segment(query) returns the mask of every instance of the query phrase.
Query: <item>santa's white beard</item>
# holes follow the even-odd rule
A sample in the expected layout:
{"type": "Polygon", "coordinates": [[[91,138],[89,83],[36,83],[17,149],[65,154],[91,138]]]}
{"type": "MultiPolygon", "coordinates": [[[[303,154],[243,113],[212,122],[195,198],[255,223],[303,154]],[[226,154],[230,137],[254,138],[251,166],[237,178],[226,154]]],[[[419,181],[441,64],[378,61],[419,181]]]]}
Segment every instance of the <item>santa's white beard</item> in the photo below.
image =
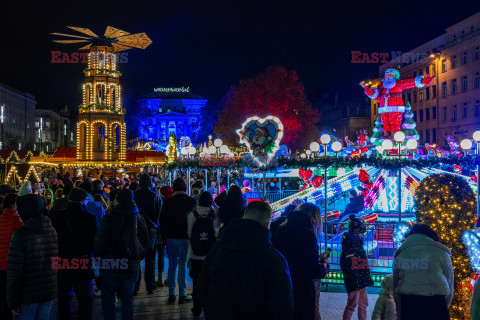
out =
{"type": "Polygon", "coordinates": [[[386,78],[382,80],[383,82],[383,87],[387,89],[391,89],[395,87],[396,83],[396,80],[393,78],[386,78]]]}

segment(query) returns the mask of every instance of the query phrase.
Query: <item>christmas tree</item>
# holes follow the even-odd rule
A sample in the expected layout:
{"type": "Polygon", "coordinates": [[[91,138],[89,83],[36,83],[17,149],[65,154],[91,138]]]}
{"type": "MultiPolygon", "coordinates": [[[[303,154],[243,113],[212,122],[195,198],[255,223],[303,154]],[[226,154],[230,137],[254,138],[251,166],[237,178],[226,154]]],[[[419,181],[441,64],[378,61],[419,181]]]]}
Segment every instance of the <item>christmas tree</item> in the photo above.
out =
{"type": "Polygon", "coordinates": [[[418,131],[417,133],[416,127],[416,123],[412,116],[414,116],[412,111],[411,110],[411,106],[409,102],[407,102],[405,109],[405,120],[402,126],[404,130],[405,138],[406,140],[411,139],[418,140],[419,138],[418,131]]]}
{"type": "Polygon", "coordinates": [[[176,160],[177,158],[178,153],[177,150],[177,140],[175,135],[173,133],[169,138],[169,143],[167,147],[167,154],[168,162],[172,162],[176,160]]]}
{"type": "Polygon", "coordinates": [[[476,217],[475,196],[471,188],[463,178],[450,174],[433,174],[424,179],[419,186],[416,193],[417,222],[429,225],[439,235],[439,242],[450,248],[452,255],[452,262],[455,278],[453,299],[449,308],[450,312],[451,320],[469,319],[469,310],[471,298],[471,291],[470,278],[473,273],[466,247],[462,241],[462,236],[466,231],[474,226],[476,217]]]}
{"type": "Polygon", "coordinates": [[[373,134],[370,141],[376,145],[381,145],[381,141],[383,129],[382,125],[381,118],[382,117],[378,116],[376,121],[375,122],[375,126],[373,129],[374,134],[373,134]]]}

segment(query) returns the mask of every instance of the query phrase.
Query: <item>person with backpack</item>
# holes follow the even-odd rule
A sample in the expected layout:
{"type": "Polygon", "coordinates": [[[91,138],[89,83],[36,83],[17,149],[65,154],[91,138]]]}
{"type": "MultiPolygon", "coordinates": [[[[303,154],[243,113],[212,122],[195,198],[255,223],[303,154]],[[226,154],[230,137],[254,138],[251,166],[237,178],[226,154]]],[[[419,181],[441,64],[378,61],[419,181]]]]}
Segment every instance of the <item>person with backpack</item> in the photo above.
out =
{"type": "Polygon", "coordinates": [[[179,298],[178,303],[183,304],[191,301],[191,297],[186,295],[186,266],[189,241],[187,230],[188,226],[187,217],[191,211],[196,207],[196,200],[186,194],[187,187],[185,181],[178,177],[173,183],[173,196],[165,200],[161,213],[161,220],[160,227],[162,239],[166,242],[169,261],[168,272],[168,281],[169,293],[168,304],[174,304],[176,299],[175,292],[176,284],[175,275],[178,269],[179,298]]]}
{"type": "Polygon", "coordinates": [[[91,267],[91,258],[93,254],[94,245],[94,241],[98,226],[97,217],[87,211],[88,198],[87,193],[84,189],[77,188],[73,188],[69,195],[69,202],[65,210],[53,213],[51,216],[52,223],[58,235],[59,258],[62,259],[62,265],[58,272],[58,310],[60,319],[72,319],[72,301],[74,291],[79,304],[79,319],[92,319],[93,305],[93,295],[94,273],[91,267]],[[74,261],[79,261],[89,260],[88,264],[84,269],[78,262],[76,268],[72,266],[74,261]],[[67,265],[72,267],[67,269],[67,265]],[[63,263],[65,260],[67,264],[63,263]]]}
{"type": "Polygon", "coordinates": [[[101,222],[99,229],[95,238],[95,257],[103,259],[120,259],[121,263],[115,263],[120,267],[108,269],[101,270],[102,288],[102,309],[105,320],[115,319],[115,293],[120,298],[122,306],[121,307],[122,319],[126,320],[133,319],[134,311],[133,299],[135,286],[136,281],[141,268],[141,261],[151,244],[148,231],[146,224],[133,199],[133,194],[131,190],[127,189],[122,189],[117,193],[116,200],[117,204],[109,214],[105,215],[101,222]]]}
{"type": "MultiPolygon", "coordinates": [[[[151,175],[145,173],[140,176],[139,189],[134,192],[134,201],[136,204],[140,213],[144,219],[148,229],[151,242],[151,247],[147,248],[145,259],[145,273],[144,275],[146,287],[148,294],[152,294],[158,288],[155,279],[155,266],[156,246],[157,232],[159,225],[160,214],[162,206],[162,200],[159,195],[151,190],[152,186],[151,175]]],[[[135,288],[139,288],[141,278],[141,272],[135,288]]]]}
{"type": "Polygon", "coordinates": [[[190,239],[189,250],[189,254],[191,266],[189,274],[193,281],[193,307],[191,310],[195,317],[201,316],[202,308],[198,295],[197,282],[204,261],[211,248],[215,242],[218,235],[216,231],[215,224],[219,225],[218,219],[216,217],[212,208],[213,199],[211,193],[205,191],[200,194],[198,206],[189,214],[187,219],[188,227],[188,235],[190,239]]]}

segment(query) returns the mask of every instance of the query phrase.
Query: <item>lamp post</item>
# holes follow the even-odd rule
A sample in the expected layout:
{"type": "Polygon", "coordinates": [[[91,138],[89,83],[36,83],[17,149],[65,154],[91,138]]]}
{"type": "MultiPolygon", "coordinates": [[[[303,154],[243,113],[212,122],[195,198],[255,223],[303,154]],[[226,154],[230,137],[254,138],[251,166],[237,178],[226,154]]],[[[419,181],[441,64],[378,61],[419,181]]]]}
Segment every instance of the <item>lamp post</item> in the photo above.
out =
{"type": "MultiPolygon", "coordinates": [[[[327,223],[327,219],[328,213],[327,215],[328,207],[327,194],[328,190],[327,179],[327,167],[325,164],[324,169],[324,219],[325,225],[324,229],[325,247],[326,250],[327,246],[327,240],[328,240],[327,236],[328,228],[327,223]]],[[[324,148],[324,157],[327,157],[327,147],[331,140],[331,136],[327,134],[323,134],[320,138],[320,140],[324,148]]]]}
{"type": "Polygon", "coordinates": [[[310,149],[312,153],[313,158],[315,158],[315,154],[319,152],[320,148],[320,144],[317,142],[312,142],[310,145],[310,149]]]}
{"type": "MultiPolygon", "coordinates": [[[[479,164],[477,160],[476,168],[477,182],[477,218],[480,213],[480,189],[478,180],[480,180],[478,178],[480,174],[480,162],[479,164]]],[[[476,144],[476,153],[477,157],[480,156],[480,131],[475,131],[473,134],[473,138],[476,144]]]]}
{"type": "Polygon", "coordinates": [[[221,147],[223,143],[221,139],[218,138],[214,140],[213,145],[214,145],[216,149],[217,157],[219,156],[219,152],[221,147]]]}

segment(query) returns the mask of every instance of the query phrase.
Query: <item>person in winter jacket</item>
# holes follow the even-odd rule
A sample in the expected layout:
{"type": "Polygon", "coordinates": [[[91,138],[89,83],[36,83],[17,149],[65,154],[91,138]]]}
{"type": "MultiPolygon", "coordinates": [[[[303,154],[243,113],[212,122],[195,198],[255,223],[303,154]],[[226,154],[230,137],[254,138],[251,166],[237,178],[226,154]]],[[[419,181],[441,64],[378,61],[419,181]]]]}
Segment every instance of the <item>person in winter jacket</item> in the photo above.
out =
{"type": "Polygon", "coordinates": [[[198,291],[200,299],[204,306],[205,317],[210,320],[237,319],[271,319],[282,320],[293,319],[293,305],[292,286],[286,260],[280,253],[271,246],[268,228],[271,216],[271,209],[269,205],[260,201],[253,201],[248,204],[244,218],[231,221],[225,228],[223,236],[215,243],[205,260],[198,281],[198,291]]]}
{"type": "MultiPolygon", "coordinates": [[[[193,281],[193,304],[192,313],[197,317],[202,313],[202,307],[199,298],[197,286],[198,286],[197,282],[203,263],[208,252],[208,248],[214,243],[218,234],[219,220],[215,215],[212,206],[213,200],[212,195],[207,191],[203,191],[199,197],[199,202],[195,210],[189,214],[187,218],[188,228],[188,235],[190,239],[189,248],[189,254],[191,266],[189,274],[193,281]],[[205,253],[197,256],[192,248],[192,242],[196,243],[196,239],[192,239],[192,232],[195,222],[199,219],[206,219],[204,225],[210,226],[213,234],[206,233],[205,240],[205,253]]],[[[196,226],[199,228],[200,224],[196,226]]],[[[207,226],[206,229],[210,229],[207,226]]]]}
{"type": "Polygon", "coordinates": [[[285,256],[290,270],[293,289],[295,308],[294,320],[306,319],[310,320],[315,319],[315,290],[314,279],[321,279],[325,277],[329,264],[325,261],[320,261],[318,246],[311,215],[304,210],[302,212],[300,208],[295,211],[290,212],[285,223],[281,225],[273,240],[273,246],[281,253],[285,256]]]}
{"type": "Polygon", "coordinates": [[[288,214],[293,211],[297,209],[298,204],[299,203],[295,202],[290,204],[285,208],[280,217],[273,221],[272,220],[270,227],[271,237],[273,240],[276,234],[276,233],[280,227],[287,219],[288,214]]]}
{"type": "Polygon", "coordinates": [[[53,261],[58,255],[58,249],[57,234],[49,218],[43,215],[45,203],[40,196],[33,194],[16,197],[16,204],[18,212],[23,222],[22,226],[13,233],[9,249],[7,261],[7,302],[16,319],[42,319],[50,319],[54,302],[57,297],[57,271],[53,266],[53,261]]]}
{"type": "Polygon", "coordinates": [[[175,276],[178,266],[179,303],[182,304],[191,301],[191,298],[186,295],[186,267],[188,247],[189,243],[187,218],[189,213],[196,207],[196,201],[185,193],[187,188],[184,180],[178,177],[173,184],[173,196],[166,200],[162,208],[160,226],[162,239],[166,241],[169,260],[168,273],[168,280],[169,294],[168,303],[172,304],[176,301],[175,290],[176,285],[175,276]]]}
{"type": "Polygon", "coordinates": [[[366,320],[367,314],[368,300],[366,288],[374,284],[371,278],[367,255],[363,247],[363,239],[366,228],[363,222],[357,218],[353,214],[349,216],[349,230],[342,235],[342,250],[340,260],[340,266],[344,276],[344,283],[348,296],[346,305],[343,316],[343,320],[350,320],[356,308],[358,308],[358,320],[366,320]]]}
{"type": "Polygon", "coordinates": [[[222,224],[223,224],[220,230],[220,236],[221,236],[223,228],[228,225],[228,223],[234,219],[239,219],[243,217],[247,203],[247,202],[239,187],[237,186],[231,186],[228,191],[225,200],[223,204],[219,206],[218,216],[222,224]]]}
{"type": "MultiPolygon", "coordinates": [[[[165,242],[161,236],[160,227],[157,230],[157,243],[156,247],[157,253],[157,268],[158,272],[157,285],[159,287],[163,287],[168,284],[166,279],[164,282],[163,276],[165,265],[164,267],[165,249],[165,242]]],[[[173,188],[170,186],[162,186],[159,191],[160,193],[160,197],[162,198],[162,202],[169,198],[173,195],[173,188]]]]}
{"type": "Polygon", "coordinates": [[[7,320],[12,318],[12,313],[7,304],[6,294],[7,278],[7,258],[13,232],[22,226],[22,222],[17,212],[15,203],[17,195],[13,193],[8,193],[3,200],[2,205],[3,211],[0,217],[0,318],[7,320]]]}
{"type": "MultiPolygon", "coordinates": [[[[147,250],[145,258],[145,273],[144,275],[146,287],[148,294],[153,294],[154,290],[157,289],[157,285],[155,281],[155,261],[156,249],[157,233],[159,226],[159,222],[162,205],[162,200],[159,195],[152,191],[152,183],[150,175],[146,173],[141,175],[138,190],[134,192],[134,201],[138,207],[139,213],[143,216],[149,232],[149,237],[151,241],[151,247],[147,250]]],[[[137,282],[137,288],[140,286],[141,275],[137,282]]]]}
{"type": "Polygon", "coordinates": [[[357,191],[352,189],[351,191],[350,189],[349,195],[350,203],[347,204],[343,213],[339,216],[339,220],[340,220],[345,216],[352,214],[355,214],[361,211],[365,208],[364,201],[364,197],[358,195],[357,191]]]}
{"type": "Polygon", "coordinates": [[[379,294],[379,296],[375,304],[372,315],[372,320],[397,320],[396,308],[394,299],[393,294],[393,275],[388,275],[383,279],[381,284],[382,288],[379,294]]]}
{"type": "Polygon", "coordinates": [[[454,286],[454,274],[451,259],[451,250],[439,243],[438,235],[428,226],[424,224],[417,224],[412,227],[404,242],[394,255],[393,272],[394,297],[396,302],[398,319],[402,320],[433,319],[438,320],[449,319],[448,307],[452,301],[454,286]]]}
{"type": "Polygon", "coordinates": [[[101,271],[102,282],[101,286],[102,290],[102,309],[105,320],[115,319],[115,294],[117,294],[121,301],[122,319],[133,319],[134,311],[133,298],[136,280],[141,269],[140,264],[145,252],[151,247],[151,243],[145,221],[139,213],[138,209],[133,199],[133,194],[131,190],[127,189],[121,189],[117,195],[117,200],[118,204],[102,220],[98,231],[95,238],[95,257],[105,259],[121,259],[118,267],[107,269],[101,271]],[[128,245],[128,248],[135,247],[137,252],[133,254],[126,254],[124,250],[128,245]],[[121,243],[125,233],[134,235],[131,237],[127,237],[126,243],[121,243]]]}
{"type": "Polygon", "coordinates": [[[73,293],[74,291],[79,302],[79,317],[82,319],[92,319],[93,285],[94,273],[91,267],[91,258],[93,254],[94,246],[94,241],[98,226],[97,218],[92,214],[87,211],[88,198],[87,193],[84,189],[77,188],[73,188],[69,195],[69,202],[66,209],[51,215],[52,223],[58,234],[59,256],[63,265],[67,266],[72,265],[71,269],[63,268],[59,268],[58,277],[58,306],[60,319],[71,319],[72,315],[72,304],[73,293]],[[81,264],[80,266],[80,261],[87,261],[81,264]],[[82,268],[84,263],[87,268],[82,268]],[[73,266],[76,260],[76,268],[73,266]]]}
{"type": "Polygon", "coordinates": [[[88,181],[84,181],[80,183],[79,188],[85,190],[87,193],[87,200],[86,210],[93,215],[96,216],[98,222],[101,220],[105,213],[105,211],[103,207],[93,199],[93,187],[92,182],[88,181]]]}

